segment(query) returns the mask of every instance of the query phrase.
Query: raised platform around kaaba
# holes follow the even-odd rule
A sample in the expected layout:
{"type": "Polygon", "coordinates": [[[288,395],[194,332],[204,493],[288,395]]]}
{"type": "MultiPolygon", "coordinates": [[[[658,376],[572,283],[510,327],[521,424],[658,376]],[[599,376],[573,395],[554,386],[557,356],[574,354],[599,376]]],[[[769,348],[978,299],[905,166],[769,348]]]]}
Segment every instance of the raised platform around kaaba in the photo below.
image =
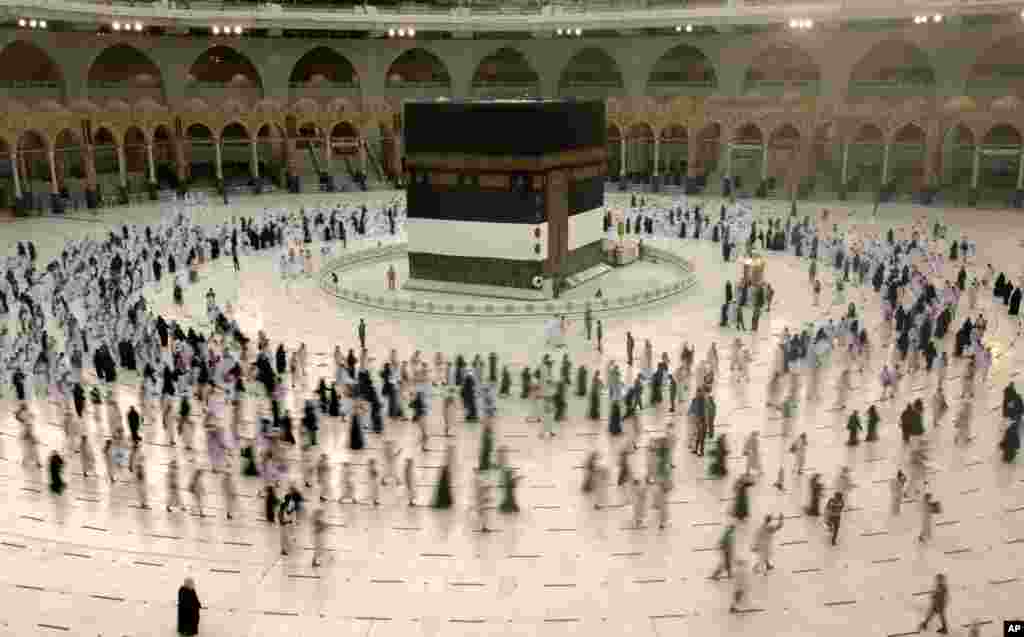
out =
{"type": "Polygon", "coordinates": [[[406,154],[461,154],[477,156],[533,157],[589,148],[605,148],[606,138],[605,103],[599,101],[539,100],[497,100],[493,101],[407,101],[404,106],[404,136],[406,154]]]}

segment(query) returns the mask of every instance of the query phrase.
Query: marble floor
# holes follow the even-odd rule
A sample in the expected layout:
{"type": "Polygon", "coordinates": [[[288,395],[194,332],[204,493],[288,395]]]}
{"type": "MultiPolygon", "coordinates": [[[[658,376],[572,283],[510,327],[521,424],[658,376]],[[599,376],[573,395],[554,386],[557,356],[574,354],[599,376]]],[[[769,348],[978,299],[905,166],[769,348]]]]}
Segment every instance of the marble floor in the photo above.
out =
{"type": "MultiPolygon", "coordinates": [[[[612,506],[597,512],[580,490],[581,464],[593,449],[614,458],[622,444],[585,418],[585,400],[573,398],[558,437],[541,440],[517,391],[499,403],[498,438],[522,476],[518,516],[493,515],[494,533],[478,533],[470,489],[480,439],[478,426],[460,422],[445,439],[437,399],[431,407],[429,450],[419,453],[411,424],[387,423],[384,434],[416,462],[416,499],[428,503],[446,445],[456,446],[455,506],[446,512],[406,505],[404,489],[385,486],[381,506],[327,504],[329,558],[318,570],[310,566],[312,540],[308,521],[294,529],[300,551],[279,555],[279,530],[263,522],[259,481],[239,477],[241,513],[225,521],[219,480],[207,477],[210,517],[164,512],[166,464],[176,457],[186,470],[206,464],[206,455],[169,447],[159,425],[144,425],[151,511],[138,508],[137,485],[124,474],[114,483],[80,476],[77,456],[68,463],[69,490],[58,499],[47,491],[45,474],[23,469],[9,389],[0,405],[0,560],[0,635],[173,636],[177,587],[185,576],[194,576],[202,605],[202,636],[521,636],[820,635],[858,637],[913,634],[926,610],[934,573],[947,572],[951,589],[950,633],[964,635],[970,622],[981,622],[981,635],[1001,635],[1003,620],[1024,617],[1024,472],[998,460],[1000,390],[1024,368],[1015,323],[984,294],[979,310],[988,316],[996,363],[976,395],[973,443],[954,447],[952,424],[927,425],[933,444],[930,487],[944,506],[931,543],[918,545],[919,503],[907,503],[899,516],[889,515],[888,479],[905,463],[896,418],[907,400],[932,397],[936,379],[922,375],[906,379],[896,399],[878,404],[882,417],[880,442],[845,447],[845,411],[834,409],[837,364],[824,375],[822,398],[801,404],[792,430],[809,434],[808,466],[831,486],[841,465],[851,466],[856,484],[837,547],[829,547],[821,521],[801,516],[808,486],[793,477],[789,444],[776,411],[763,405],[778,332],[841,309],[812,306],[804,260],[769,255],[767,276],[776,289],[776,303],[755,335],[716,327],[722,284],[739,266],[723,264],[713,246],[688,240],[683,245],[696,262],[701,284],[679,300],[630,315],[607,315],[605,354],[599,355],[574,323],[567,347],[574,364],[603,367],[610,359],[625,361],[625,331],[676,358],[684,340],[695,344],[699,360],[714,341],[724,356],[717,392],[720,426],[732,439],[731,477],[724,481],[707,479],[706,464],[679,446],[666,530],[658,530],[652,511],[646,528],[633,529],[626,493],[612,492],[612,506]],[[751,490],[753,514],[738,530],[737,552],[748,557],[754,528],[766,513],[786,516],[776,543],[775,571],[755,576],[744,612],[729,614],[732,584],[708,580],[718,558],[715,547],[730,514],[733,478],[744,469],[738,446],[751,430],[761,431],[765,477],[751,490]],[[749,385],[730,380],[726,352],[738,335],[755,355],[749,385]],[[787,470],[784,493],[769,486],[781,464],[787,470]]],[[[356,346],[355,323],[366,317],[372,354],[382,361],[393,347],[405,358],[418,348],[428,356],[495,352],[514,371],[543,357],[542,319],[493,324],[485,319],[449,321],[364,312],[323,294],[314,279],[284,285],[270,256],[245,257],[240,276],[225,261],[210,267],[187,294],[184,312],[172,307],[168,288],[150,294],[158,310],[200,327],[205,322],[203,294],[209,286],[233,303],[244,329],[265,329],[273,341],[309,346],[312,379],[331,374],[329,352],[356,346]]],[[[938,218],[979,243],[980,260],[1019,275],[1024,219],[1019,212],[883,207],[874,222],[867,207],[828,206],[843,227],[901,225],[938,218]]],[[[0,225],[0,248],[32,238],[46,257],[56,253],[66,239],[126,222],[146,223],[160,218],[160,208],[151,206],[74,218],[21,220],[0,225]]],[[[380,453],[380,438],[371,435],[369,450],[349,452],[346,426],[327,420],[320,444],[335,466],[350,459],[364,490],[366,460],[380,453]]],[[[270,206],[310,207],[321,201],[391,197],[374,193],[327,197],[246,199],[208,212],[210,222],[270,206]]],[[[879,397],[878,370],[887,353],[876,346],[871,367],[855,384],[850,407],[863,410],[879,397]]],[[[63,444],[53,405],[34,402],[43,455],[63,444]]],[[[644,410],[642,447],[664,432],[667,422],[644,410]]],[[[876,339],[879,310],[875,297],[854,292],[876,339]]],[[[119,398],[124,409],[136,399],[135,378],[123,376],[119,398]]],[[[758,203],[764,215],[787,211],[789,203],[758,203]]],[[[379,272],[359,284],[383,291],[385,278],[379,272]]],[[[294,412],[308,395],[300,386],[288,397],[294,412]]],[[[634,471],[644,472],[643,452],[633,458],[634,471]]],[[[959,391],[949,390],[952,414],[957,410],[959,391]]],[[[312,489],[306,501],[315,508],[318,493],[312,489]]],[[[261,405],[251,402],[250,425],[261,405]]]]}

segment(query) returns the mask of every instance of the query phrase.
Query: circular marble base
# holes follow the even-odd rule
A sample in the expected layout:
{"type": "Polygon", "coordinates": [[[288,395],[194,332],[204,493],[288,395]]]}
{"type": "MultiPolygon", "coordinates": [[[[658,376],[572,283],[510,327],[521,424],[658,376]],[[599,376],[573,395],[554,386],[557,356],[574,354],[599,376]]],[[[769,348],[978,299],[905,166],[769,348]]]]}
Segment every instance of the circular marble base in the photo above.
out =
{"type": "Polygon", "coordinates": [[[383,245],[341,257],[327,264],[321,271],[319,282],[322,291],[336,298],[343,303],[385,311],[445,317],[504,318],[549,316],[553,314],[580,315],[589,307],[594,314],[635,310],[672,301],[688,293],[697,284],[696,267],[686,258],[679,242],[665,239],[645,240],[645,258],[632,264],[612,270],[562,294],[558,300],[528,300],[499,298],[488,296],[404,288],[389,291],[384,284],[388,265],[394,265],[401,281],[407,279],[406,244],[383,245]],[[595,297],[598,289],[602,292],[601,298],[595,297]],[[336,286],[333,274],[339,279],[336,286]]]}

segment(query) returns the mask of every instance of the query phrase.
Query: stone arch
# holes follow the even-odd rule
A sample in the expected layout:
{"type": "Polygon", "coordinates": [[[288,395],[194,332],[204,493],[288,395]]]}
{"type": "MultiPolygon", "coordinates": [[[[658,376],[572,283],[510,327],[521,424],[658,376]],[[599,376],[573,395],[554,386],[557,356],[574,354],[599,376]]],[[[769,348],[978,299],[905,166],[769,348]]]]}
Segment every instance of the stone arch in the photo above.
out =
{"type": "Polygon", "coordinates": [[[331,47],[321,45],[311,49],[301,56],[293,65],[288,81],[289,95],[293,99],[305,96],[320,99],[328,99],[342,94],[348,97],[357,97],[359,93],[360,81],[357,69],[348,58],[331,47]]]}
{"type": "Polygon", "coordinates": [[[718,74],[713,64],[703,51],[691,44],[677,44],[661,55],[653,65],[648,75],[647,86],[649,95],[671,95],[685,93],[708,94],[718,87],[718,74]]]}
{"type": "Polygon", "coordinates": [[[940,183],[944,186],[950,186],[962,191],[969,187],[973,165],[973,159],[976,142],[975,134],[969,126],[962,122],[956,122],[948,127],[943,133],[941,157],[941,172],[940,183]]]}
{"type": "Polygon", "coordinates": [[[32,89],[32,95],[41,99],[52,99],[59,102],[65,99],[65,82],[63,71],[51,55],[42,48],[31,42],[15,39],[0,50],[0,86],[7,88],[23,87],[32,89]]]}
{"type": "Polygon", "coordinates": [[[94,167],[98,184],[101,192],[109,190],[113,191],[119,183],[118,178],[119,167],[118,162],[118,149],[124,142],[113,129],[107,126],[100,125],[92,133],[92,147],[94,167]]]}
{"type": "Polygon", "coordinates": [[[993,125],[988,128],[982,137],[982,146],[1007,147],[1014,147],[1021,146],[1022,142],[1022,136],[1020,131],[1015,125],[1005,122],[1001,122],[993,125]]]}
{"type": "Polygon", "coordinates": [[[733,182],[737,189],[749,188],[761,183],[765,176],[764,171],[767,165],[765,161],[765,139],[764,134],[759,126],[752,122],[747,122],[734,129],[730,139],[726,161],[726,175],[733,178],[733,182]]]}
{"type": "Polygon", "coordinates": [[[538,74],[521,51],[512,47],[502,47],[483,57],[474,70],[472,85],[473,93],[478,97],[525,97],[538,96],[540,92],[540,79],[538,74]]]}
{"type": "Polygon", "coordinates": [[[179,157],[177,153],[173,132],[173,128],[170,124],[162,123],[153,127],[149,132],[149,138],[153,146],[154,164],[157,182],[160,187],[175,188],[179,187],[179,157]]]}
{"type": "Polygon", "coordinates": [[[23,191],[28,192],[49,192],[51,179],[49,168],[48,153],[52,143],[43,132],[35,129],[25,129],[18,138],[17,143],[20,176],[23,182],[23,191]]]}
{"type": "Polygon", "coordinates": [[[132,45],[125,43],[117,43],[102,50],[93,60],[89,67],[87,75],[87,89],[89,98],[100,99],[129,96],[133,99],[150,98],[162,102],[164,98],[162,73],[159,68],[148,55],[132,45]]]}
{"type": "Polygon", "coordinates": [[[797,126],[789,122],[785,122],[778,126],[768,135],[766,155],[767,159],[767,167],[764,172],[769,179],[774,179],[776,188],[783,186],[787,188],[794,187],[802,172],[802,136],[797,126]]]}
{"type": "Polygon", "coordinates": [[[305,53],[295,62],[289,77],[289,83],[293,86],[315,85],[325,83],[333,85],[358,86],[359,82],[358,72],[348,58],[334,49],[320,44],[305,53]]]}
{"type": "Polygon", "coordinates": [[[123,141],[125,156],[126,169],[129,176],[134,176],[144,182],[148,180],[149,172],[147,149],[149,141],[144,130],[140,126],[132,125],[125,130],[123,141]]]}
{"type": "Polygon", "coordinates": [[[589,46],[581,49],[572,56],[561,72],[559,82],[559,95],[592,98],[605,98],[611,95],[619,95],[623,93],[624,81],[622,73],[616,60],[601,47],[589,46]]]}
{"type": "Polygon", "coordinates": [[[252,159],[252,136],[244,124],[236,120],[225,125],[218,134],[221,146],[222,170],[225,183],[237,185],[243,185],[251,177],[252,159]]]}
{"type": "Polygon", "coordinates": [[[199,55],[189,68],[186,89],[186,97],[195,97],[213,90],[219,91],[224,98],[231,97],[239,98],[249,102],[254,102],[262,98],[262,79],[258,70],[249,57],[232,47],[219,44],[211,47],[199,55]]]}
{"type": "Polygon", "coordinates": [[[696,134],[695,142],[697,146],[695,164],[692,169],[688,166],[688,175],[695,177],[700,186],[706,185],[706,178],[718,168],[720,163],[723,132],[722,122],[717,121],[708,121],[696,134]]]}
{"type": "Polygon", "coordinates": [[[653,165],[653,146],[655,137],[654,128],[645,121],[636,121],[631,124],[626,131],[626,173],[633,179],[646,180],[651,172],[653,165]]]}
{"type": "Polygon", "coordinates": [[[847,170],[849,190],[853,192],[878,192],[882,185],[882,178],[886,139],[881,127],[873,123],[867,122],[861,124],[852,135],[849,149],[847,170]]]}
{"type": "Polygon", "coordinates": [[[744,80],[744,93],[773,94],[797,88],[803,94],[817,94],[821,75],[819,66],[806,50],[794,43],[784,41],[770,45],[758,52],[747,69],[744,80]]]}
{"type": "Polygon", "coordinates": [[[915,122],[907,122],[892,132],[889,144],[888,182],[894,184],[897,190],[903,192],[916,192],[926,185],[925,180],[926,175],[925,167],[927,134],[923,127],[915,122]]]}
{"type": "Polygon", "coordinates": [[[189,183],[202,183],[208,185],[215,183],[216,179],[216,146],[217,136],[213,129],[205,123],[199,122],[194,122],[185,127],[184,137],[187,147],[186,178],[189,183]]]}
{"type": "Polygon", "coordinates": [[[606,136],[606,145],[608,157],[608,175],[613,176],[618,176],[622,171],[622,129],[617,123],[609,121],[607,125],[606,136]]]}
{"type": "Polygon", "coordinates": [[[59,192],[68,195],[72,192],[79,193],[86,189],[85,183],[87,177],[82,144],[81,134],[71,127],[60,130],[54,137],[52,149],[54,157],[54,164],[59,192]]]}
{"type": "Polygon", "coordinates": [[[859,59],[852,69],[848,86],[848,91],[851,96],[889,95],[898,94],[905,89],[918,91],[933,88],[936,83],[936,73],[928,55],[917,46],[904,40],[888,39],[875,44],[859,59]]]}
{"type": "Polygon", "coordinates": [[[283,187],[288,169],[288,148],[287,139],[283,125],[274,121],[265,121],[256,126],[255,143],[255,158],[259,175],[278,185],[283,187]]]}
{"type": "Polygon", "coordinates": [[[402,52],[390,63],[386,73],[387,86],[391,88],[414,87],[423,89],[428,88],[443,90],[446,95],[451,89],[451,77],[447,66],[440,57],[428,49],[421,47],[412,47],[402,52]]]}
{"type": "Polygon", "coordinates": [[[664,175],[666,180],[680,186],[686,173],[686,168],[689,157],[688,153],[689,145],[689,131],[683,124],[673,123],[662,128],[660,132],[659,165],[659,174],[664,175]]]}
{"type": "Polygon", "coordinates": [[[1017,188],[1020,169],[1021,155],[1024,145],[1024,139],[1019,128],[1015,124],[1000,122],[990,127],[983,135],[979,150],[980,154],[978,187],[980,192],[979,199],[1006,202],[1017,188]]]}

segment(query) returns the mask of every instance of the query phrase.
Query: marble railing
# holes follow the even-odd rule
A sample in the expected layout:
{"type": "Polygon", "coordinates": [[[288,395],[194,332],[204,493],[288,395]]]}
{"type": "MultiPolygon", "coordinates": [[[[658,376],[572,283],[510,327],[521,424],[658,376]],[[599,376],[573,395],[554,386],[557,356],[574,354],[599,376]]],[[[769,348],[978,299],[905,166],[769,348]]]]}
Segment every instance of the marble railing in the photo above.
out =
{"type": "Polygon", "coordinates": [[[629,295],[566,301],[558,299],[543,301],[532,301],[497,299],[483,299],[473,303],[416,300],[396,297],[393,293],[373,294],[346,287],[343,276],[344,271],[363,265],[405,256],[408,247],[404,244],[379,246],[345,255],[332,261],[323,268],[320,275],[320,286],[323,291],[342,300],[379,310],[444,316],[503,317],[526,317],[547,316],[555,314],[571,316],[582,315],[587,308],[598,314],[636,308],[667,300],[689,291],[697,282],[694,265],[680,255],[656,245],[662,241],[645,242],[642,258],[674,266],[679,272],[679,276],[663,285],[638,291],[629,295]],[[340,280],[336,287],[331,279],[331,273],[337,273],[340,280]]]}
{"type": "Polygon", "coordinates": [[[663,28],[666,23],[695,22],[736,25],[753,24],[786,24],[796,11],[812,20],[834,22],[887,18],[906,19],[916,12],[932,13],[966,6],[971,14],[1015,14],[1021,10],[1016,0],[964,0],[954,4],[947,0],[909,0],[905,2],[886,2],[882,0],[824,0],[816,2],[801,2],[797,0],[699,0],[695,2],[661,3],[650,0],[597,0],[562,4],[525,2],[514,5],[514,11],[480,7],[461,7],[419,3],[379,7],[363,4],[340,8],[325,0],[318,0],[309,4],[259,3],[236,4],[221,2],[130,2],[99,0],[0,0],[0,5],[11,15],[37,15],[54,21],[92,23],[116,19],[130,21],[138,20],[151,25],[207,28],[214,21],[232,21],[244,24],[250,29],[299,29],[336,27],[363,30],[385,30],[394,26],[396,17],[416,16],[418,28],[459,32],[487,30],[532,32],[566,26],[566,19],[571,18],[572,26],[587,29],[663,28]]]}

